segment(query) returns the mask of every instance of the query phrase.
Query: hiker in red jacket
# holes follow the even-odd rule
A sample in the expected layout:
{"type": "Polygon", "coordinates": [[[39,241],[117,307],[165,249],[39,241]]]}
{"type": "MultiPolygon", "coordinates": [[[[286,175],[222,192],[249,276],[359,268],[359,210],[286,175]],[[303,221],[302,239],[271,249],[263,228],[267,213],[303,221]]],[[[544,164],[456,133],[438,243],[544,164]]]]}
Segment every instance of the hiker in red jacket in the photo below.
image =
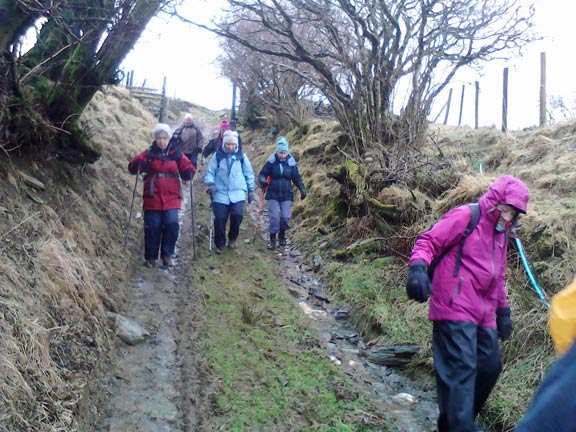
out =
{"type": "Polygon", "coordinates": [[[433,339],[432,343],[439,409],[438,432],[479,432],[473,420],[482,408],[497,380],[501,370],[498,336],[503,340],[510,338],[512,326],[504,279],[507,255],[508,233],[520,213],[526,213],[529,194],[527,187],[521,180],[508,175],[496,179],[478,201],[480,218],[460,249],[459,242],[472,217],[471,206],[460,206],[448,212],[433,227],[418,238],[411,254],[406,288],[410,298],[424,303],[431,295],[429,318],[433,323],[433,339]],[[437,264],[431,282],[428,275],[428,268],[435,257],[443,257],[437,264]]]}
{"type": "Polygon", "coordinates": [[[181,206],[181,186],[179,177],[183,180],[191,180],[195,172],[195,168],[190,161],[181,151],[172,149],[169,143],[171,132],[170,125],[159,123],[153,130],[154,141],[149,148],[135,157],[129,164],[128,169],[131,174],[145,173],[143,192],[144,227],[145,241],[145,265],[153,268],[158,257],[159,247],[164,267],[171,267],[179,230],[178,211],[181,206]]]}

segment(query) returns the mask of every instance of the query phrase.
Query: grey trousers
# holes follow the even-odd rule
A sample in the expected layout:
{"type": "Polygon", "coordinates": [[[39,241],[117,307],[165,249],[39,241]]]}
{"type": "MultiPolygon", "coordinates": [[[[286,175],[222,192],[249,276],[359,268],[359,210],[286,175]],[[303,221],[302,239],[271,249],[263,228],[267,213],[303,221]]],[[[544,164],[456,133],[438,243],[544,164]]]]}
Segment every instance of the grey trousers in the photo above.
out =
{"type": "Polygon", "coordinates": [[[281,231],[286,231],[289,227],[289,222],[291,215],[292,201],[286,201],[268,200],[269,208],[269,234],[275,234],[281,231]]]}

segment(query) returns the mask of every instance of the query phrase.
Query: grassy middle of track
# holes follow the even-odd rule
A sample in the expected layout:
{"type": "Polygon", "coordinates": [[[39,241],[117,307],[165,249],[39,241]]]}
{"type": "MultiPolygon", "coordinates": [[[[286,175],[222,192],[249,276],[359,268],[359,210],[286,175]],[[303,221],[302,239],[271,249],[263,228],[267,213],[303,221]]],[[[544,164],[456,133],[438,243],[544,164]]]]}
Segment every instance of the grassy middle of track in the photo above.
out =
{"type": "Polygon", "coordinates": [[[197,264],[199,268],[196,288],[205,298],[205,330],[201,336],[198,348],[211,366],[211,372],[218,383],[214,399],[212,425],[215,429],[237,431],[273,430],[346,431],[392,430],[379,412],[354,390],[350,380],[329,359],[317,336],[309,331],[302,313],[297,308],[282,281],[269,253],[259,244],[240,244],[237,251],[228,250],[222,255],[203,258],[197,264]]]}

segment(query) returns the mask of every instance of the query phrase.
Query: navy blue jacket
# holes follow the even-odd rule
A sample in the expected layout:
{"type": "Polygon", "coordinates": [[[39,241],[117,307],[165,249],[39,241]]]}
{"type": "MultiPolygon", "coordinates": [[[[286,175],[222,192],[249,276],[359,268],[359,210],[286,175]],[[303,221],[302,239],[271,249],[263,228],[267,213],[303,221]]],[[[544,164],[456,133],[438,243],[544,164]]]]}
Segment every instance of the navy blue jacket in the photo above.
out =
{"type": "Polygon", "coordinates": [[[270,181],[265,198],[266,200],[287,201],[293,201],[293,188],[292,183],[294,183],[301,192],[306,190],[297,166],[296,160],[289,154],[285,160],[281,162],[277,155],[273,154],[268,159],[260,172],[258,177],[260,184],[265,183],[270,176],[270,181]]]}
{"type": "Polygon", "coordinates": [[[574,392],[576,385],[576,341],[569,350],[552,365],[546,373],[542,382],[534,397],[531,405],[513,432],[572,432],[576,430],[576,396],[574,392]]]}

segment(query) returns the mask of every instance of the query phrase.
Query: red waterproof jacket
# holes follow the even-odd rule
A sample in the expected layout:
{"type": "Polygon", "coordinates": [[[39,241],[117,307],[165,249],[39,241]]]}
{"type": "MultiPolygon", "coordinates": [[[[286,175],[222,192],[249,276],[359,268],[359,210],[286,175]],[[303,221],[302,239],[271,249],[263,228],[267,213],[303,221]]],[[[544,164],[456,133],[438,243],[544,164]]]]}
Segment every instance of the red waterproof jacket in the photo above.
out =
{"type": "Polygon", "coordinates": [[[143,205],[143,210],[162,210],[179,209],[181,206],[181,187],[179,177],[183,180],[191,180],[195,172],[195,168],[190,161],[181,151],[173,150],[168,146],[163,152],[154,142],[151,147],[138,155],[129,163],[128,167],[130,174],[147,173],[144,180],[143,197],[144,200],[143,205]]]}
{"type": "Polygon", "coordinates": [[[495,313],[497,308],[508,306],[507,296],[504,279],[507,255],[508,233],[497,233],[495,228],[501,213],[494,207],[498,204],[506,204],[514,206],[522,212],[526,213],[529,196],[527,187],[522,181],[511,176],[503,176],[492,183],[489,189],[478,201],[481,213],[478,224],[464,242],[460,268],[457,277],[453,275],[457,258],[459,240],[466,229],[471,218],[470,206],[460,206],[446,213],[433,227],[418,238],[412,252],[409,264],[424,260],[429,266],[434,257],[449,249],[437,266],[434,272],[429,313],[429,320],[451,320],[473,322],[478,326],[496,328],[495,313]]]}

